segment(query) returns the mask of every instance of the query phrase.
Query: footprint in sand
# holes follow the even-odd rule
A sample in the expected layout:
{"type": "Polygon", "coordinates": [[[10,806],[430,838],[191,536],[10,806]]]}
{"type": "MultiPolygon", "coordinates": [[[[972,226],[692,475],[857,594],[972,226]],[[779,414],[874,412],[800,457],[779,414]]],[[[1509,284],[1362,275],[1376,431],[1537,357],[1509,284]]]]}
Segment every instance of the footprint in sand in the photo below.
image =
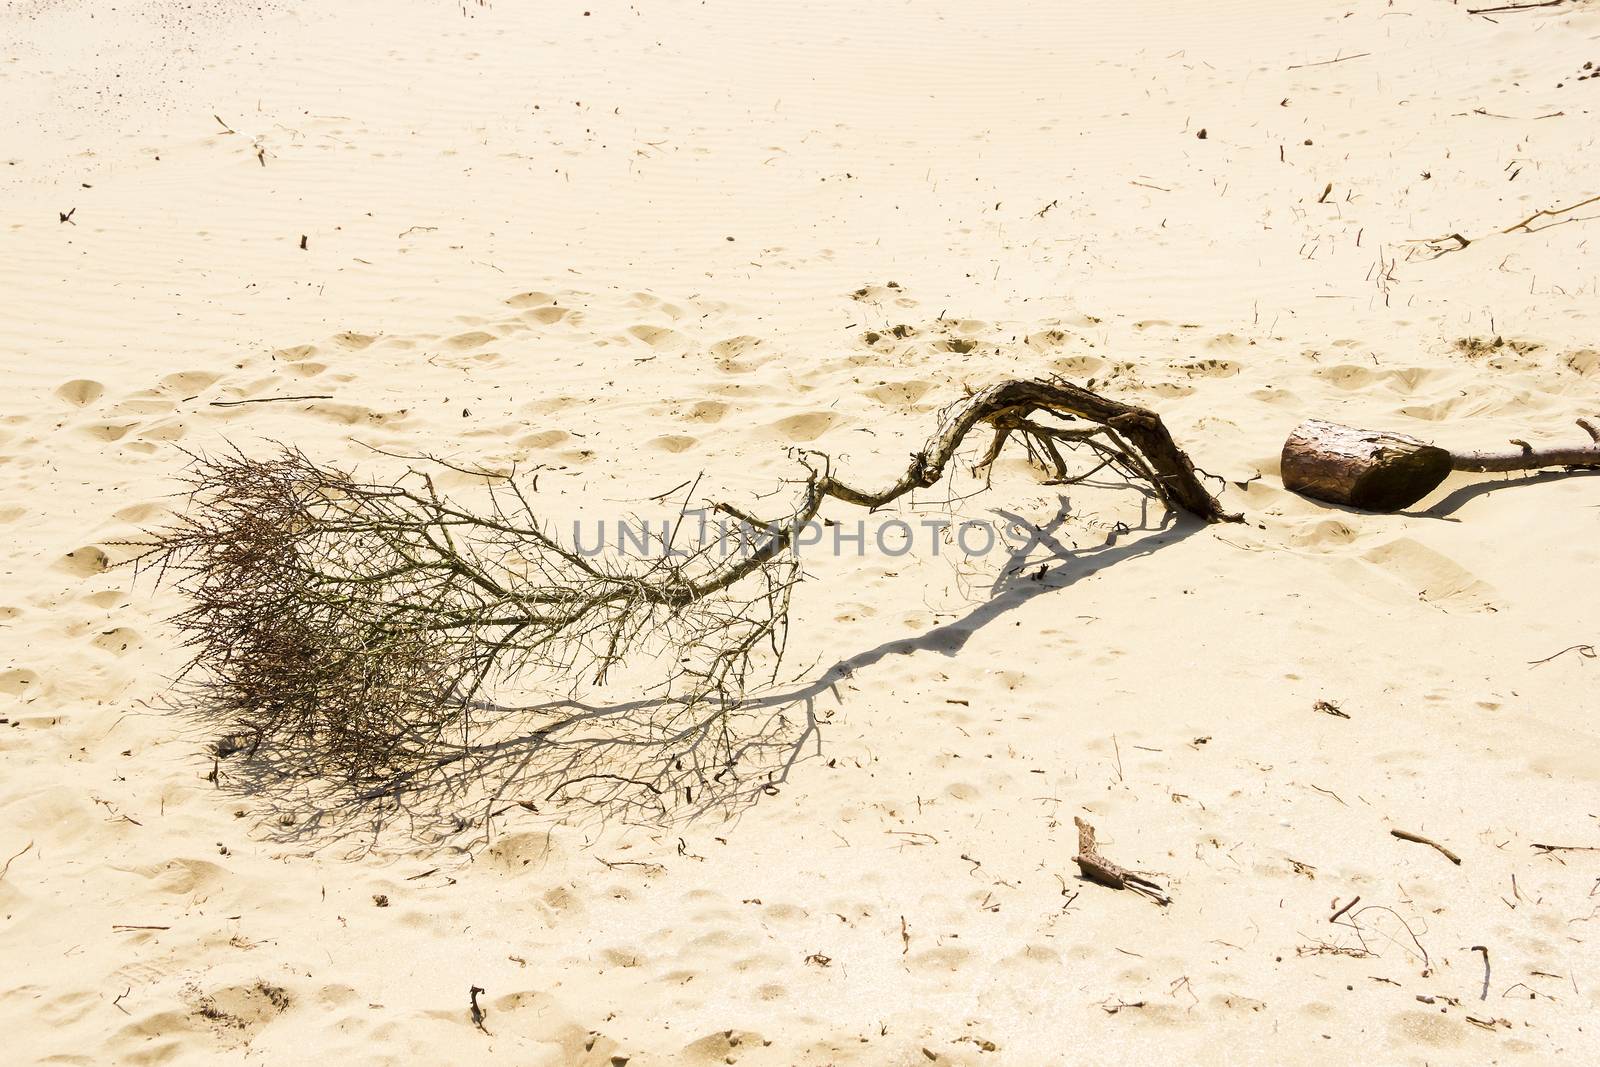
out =
{"type": "Polygon", "coordinates": [[[653,438],[646,443],[649,447],[670,453],[682,453],[695,447],[698,443],[698,439],[694,437],[685,435],[664,435],[653,438]]]}
{"type": "Polygon", "coordinates": [[[375,336],[346,331],[335,335],[333,340],[342,347],[352,350],[362,350],[373,344],[377,340],[375,336]]]}
{"type": "Polygon", "coordinates": [[[55,390],[55,396],[76,407],[83,407],[100,398],[105,393],[105,386],[98,381],[87,379],[77,379],[64,383],[55,390]]]}
{"type": "Polygon", "coordinates": [[[1218,335],[1208,340],[1205,345],[1209,350],[1233,353],[1238,353],[1251,347],[1253,343],[1231,332],[1227,332],[1218,335]]]}
{"type": "Polygon", "coordinates": [[[547,449],[552,448],[571,440],[571,436],[567,431],[552,429],[524,435],[516,440],[515,444],[520,448],[531,449],[547,449]]]}
{"type": "Polygon", "coordinates": [[[710,346],[710,352],[718,369],[726,373],[742,374],[754,371],[775,357],[775,353],[761,351],[764,343],[760,338],[748,335],[741,335],[717,342],[710,346]]]}
{"type": "Polygon", "coordinates": [[[1105,360],[1099,357],[1086,355],[1076,355],[1054,360],[1050,364],[1052,372],[1069,377],[1081,377],[1098,374],[1106,365],[1105,360]]]}
{"type": "Polygon", "coordinates": [[[328,370],[328,364],[309,360],[288,364],[286,368],[290,374],[302,378],[309,378],[318,376],[328,370]]]}
{"type": "Polygon", "coordinates": [[[759,1033],[728,1029],[713,1032],[685,1045],[680,1053],[687,1063],[707,1066],[737,1063],[741,1052],[748,1050],[758,1050],[769,1044],[759,1033]]]}
{"type": "Polygon", "coordinates": [[[1350,391],[1366,388],[1379,379],[1382,375],[1373,368],[1350,364],[1317,367],[1311,372],[1312,376],[1337,388],[1350,391]]]}
{"type": "Polygon", "coordinates": [[[1348,545],[1358,538],[1359,530],[1351,521],[1343,519],[1323,519],[1296,529],[1291,538],[1291,542],[1298,547],[1324,551],[1348,545]]]}
{"type": "Polygon", "coordinates": [[[643,342],[652,348],[660,350],[674,350],[687,344],[686,338],[678,332],[670,328],[644,324],[640,324],[628,328],[627,333],[634,338],[643,342]]]}
{"type": "Polygon", "coordinates": [[[97,635],[91,643],[97,648],[115,655],[121,655],[142,646],[143,640],[138,631],[125,627],[119,627],[97,635]]]}
{"type": "Polygon", "coordinates": [[[1070,335],[1064,330],[1056,328],[1032,332],[1024,337],[1023,342],[1027,347],[1039,352],[1047,352],[1059,347],[1068,340],[1070,335]]]}
{"type": "Polygon", "coordinates": [[[140,431],[138,435],[141,441],[148,442],[169,442],[176,441],[184,437],[188,430],[187,424],[180,418],[160,420],[140,431]]]}
{"type": "Polygon", "coordinates": [[[1593,349],[1580,349],[1565,355],[1562,359],[1562,364],[1569,369],[1582,376],[1588,376],[1600,374],[1600,352],[1593,349]]]}
{"type": "Polygon", "coordinates": [[[782,437],[795,442],[809,442],[818,438],[838,421],[838,417],[829,412],[813,412],[786,417],[770,425],[782,437]]]}
{"type": "Polygon", "coordinates": [[[719,422],[729,410],[729,405],[724,401],[696,401],[683,416],[687,421],[711,423],[719,422]]]}
{"type": "Polygon", "coordinates": [[[1398,409],[1398,414],[1411,418],[1428,421],[1444,421],[1459,412],[1463,405],[1467,403],[1467,398],[1457,395],[1431,404],[1409,405],[1398,409]]]}
{"type": "Polygon", "coordinates": [[[897,282],[891,281],[883,285],[866,285],[854,291],[850,294],[852,300],[863,303],[882,304],[888,303],[901,307],[915,307],[917,302],[906,294],[897,282]]]}
{"type": "Polygon", "coordinates": [[[85,546],[66,554],[57,561],[54,567],[80,578],[87,578],[104,572],[110,565],[109,558],[104,551],[95,546],[85,546]]]}
{"type": "Polygon", "coordinates": [[[15,698],[22,699],[38,691],[39,675],[34,671],[23,668],[14,668],[0,673],[0,693],[15,698]]]}
{"type": "Polygon", "coordinates": [[[913,406],[932,390],[933,383],[918,379],[900,382],[886,382],[865,391],[864,396],[883,404],[903,408],[908,408],[913,406]]]}
{"type": "Polygon", "coordinates": [[[518,309],[534,308],[554,303],[555,298],[552,294],[540,291],[530,291],[510,297],[505,302],[508,306],[518,309]]]}
{"type": "Polygon", "coordinates": [[[1242,369],[1240,364],[1230,360],[1216,359],[1208,359],[1179,365],[1174,369],[1182,370],[1191,377],[1227,378],[1239,374],[1242,369]]]}
{"type": "Polygon", "coordinates": [[[1363,558],[1394,580],[1415,591],[1419,599],[1448,611],[1491,611],[1499,608],[1497,591],[1451,559],[1410,538],[1399,538],[1367,551],[1363,558]]]}
{"type": "Polygon", "coordinates": [[[1390,384],[1397,392],[1406,393],[1414,392],[1427,381],[1439,377],[1439,372],[1431,368],[1410,367],[1393,369],[1386,373],[1386,377],[1390,384]]]}
{"type": "Polygon", "coordinates": [[[95,439],[108,443],[118,441],[138,426],[139,422],[98,422],[85,425],[79,428],[81,432],[95,439]]]}
{"type": "Polygon", "coordinates": [[[183,397],[191,396],[200,392],[221,380],[222,375],[206,371],[195,370],[174,373],[163,377],[159,384],[165,390],[183,397]]]}
{"type": "Polygon", "coordinates": [[[444,342],[447,346],[458,351],[463,351],[477,348],[496,339],[495,335],[482,331],[470,331],[450,337],[444,342]]]}
{"type": "Polygon", "coordinates": [[[227,872],[217,864],[205,859],[173,858],[162,863],[113,868],[125,874],[130,874],[146,880],[153,891],[176,898],[185,898],[197,894],[205,895],[220,889],[227,880],[227,872]]]}
{"type": "Polygon", "coordinates": [[[524,316],[531,321],[546,325],[550,325],[559,322],[568,317],[571,312],[568,308],[556,306],[542,306],[524,312],[524,316]]]}
{"type": "MultiPolygon", "coordinates": [[[[514,873],[532,866],[541,866],[562,856],[564,851],[558,837],[551,833],[531,831],[510,833],[499,837],[489,848],[484,855],[488,868],[507,873],[514,873]]],[[[547,904],[551,902],[547,893],[547,904]]]]}

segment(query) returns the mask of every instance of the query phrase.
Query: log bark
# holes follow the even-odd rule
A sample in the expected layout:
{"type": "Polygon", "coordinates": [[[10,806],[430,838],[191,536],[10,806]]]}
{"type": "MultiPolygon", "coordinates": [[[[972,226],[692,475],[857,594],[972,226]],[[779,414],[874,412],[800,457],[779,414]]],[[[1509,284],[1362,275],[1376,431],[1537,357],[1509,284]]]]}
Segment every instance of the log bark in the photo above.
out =
{"type": "Polygon", "coordinates": [[[1394,511],[1417,502],[1439,485],[1450,472],[1503,472],[1558,467],[1600,467],[1600,424],[1590,419],[1576,420],[1592,440],[1586,445],[1536,448],[1524,441],[1514,440],[1515,450],[1453,452],[1403,434],[1363,430],[1313,418],[1296,427],[1284,445],[1280,472],[1287,489],[1321,500],[1376,511],[1394,511]]]}
{"type": "Polygon", "coordinates": [[[1450,452],[1406,435],[1357,429],[1313,418],[1297,426],[1284,445],[1280,470],[1285,488],[1320,500],[1377,511],[1394,511],[1416,502],[1437,487],[1453,469],[1450,452]]]}

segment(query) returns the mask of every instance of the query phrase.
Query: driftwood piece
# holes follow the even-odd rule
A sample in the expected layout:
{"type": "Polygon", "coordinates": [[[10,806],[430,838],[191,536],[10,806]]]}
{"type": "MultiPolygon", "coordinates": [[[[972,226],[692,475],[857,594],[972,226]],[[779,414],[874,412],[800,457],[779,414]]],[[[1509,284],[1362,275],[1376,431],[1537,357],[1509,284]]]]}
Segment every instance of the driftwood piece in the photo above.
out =
{"type": "Polygon", "coordinates": [[[1285,442],[1280,466],[1284,488],[1319,499],[1376,511],[1393,511],[1420,500],[1440,484],[1453,468],[1450,452],[1407,435],[1357,429],[1313,418],[1299,425],[1285,442]]]}
{"type": "Polygon", "coordinates": [[[1149,897],[1164,906],[1171,903],[1171,899],[1158,884],[1103,857],[1097,850],[1094,827],[1076,816],[1074,820],[1079,832],[1079,854],[1074,858],[1085,878],[1116,889],[1131,889],[1149,897]]]}
{"type": "Polygon", "coordinates": [[[1287,489],[1321,500],[1376,511],[1394,511],[1417,502],[1438,486],[1451,471],[1501,472],[1558,467],[1600,467],[1600,423],[1590,419],[1576,420],[1592,440],[1586,445],[1534,448],[1525,441],[1513,440],[1513,450],[1453,452],[1403,434],[1358,429],[1312,418],[1299,425],[1285,442],[1281,463],[1282,482],[1287,489]]]}

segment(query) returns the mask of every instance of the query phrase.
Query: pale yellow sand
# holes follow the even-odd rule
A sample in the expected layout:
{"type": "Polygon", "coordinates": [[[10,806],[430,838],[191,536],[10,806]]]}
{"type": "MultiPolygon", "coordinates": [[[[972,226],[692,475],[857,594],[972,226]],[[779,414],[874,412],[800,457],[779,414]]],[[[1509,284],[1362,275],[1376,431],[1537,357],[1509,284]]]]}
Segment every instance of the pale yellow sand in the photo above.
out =
{"type": "MultiPolygon", "coordinates": [[[[21,0],[0,12],[0,351],[6,364],[0,511],[8,544],[0,596],[0,1015],[7,1063],[690,1063],[1583,1062],[1600,1055],[1600,853],[1537,854],[1532,842],[1600,846],[1599,664],[1561,648],[1600,641],[1600,483],[1579,476],[1484,492],[1455,480],[1421,512],[1388,518],[1327,509],[1281,491],[1274,457],[1288,429],[1311,414],[1473,445],[1576,436],[1573,418],[1600,409],[1596,208],[1539,233],[1496,234],[1523,217],[1600,193],[1596,154],[1600,12],[1582,4],[1483,19],[1443,0],[1319,4],[590,3],[196,3],[21,0]],[[995,594],[993,561],[817,557],[796,601],[790,668],[827,722],[819,756],[741,819],[656,828],[496,819],[496,846],[474,857],[386,838],[380,854],[268,840],[250,799],[212,786],[202,741],[156,707],[182,656],[163,620],[180,601],[103,565],[108,544],[163,516],[187,449],[287,440],[328,461],[385,467],[364,445],[547,466],[552,507],[641,500],[698,473],[731,493],[776,485],[794,442],[833,452],[864,480],[889,474],[962,387],[1053,370],[1158,409],[1203,468],[1225,475],[1248,526],[1106,535],[1141,516],[1130,495],[1076,488],[1057,539],[1079,554],[995,594]],[[1095,822],[1107,855],[1171,885],[1171,908],[1075,880],[1075,814],[1095,822]],[[1328,916],[1359,893],[1372,957],[1316,952],[1359,944],[1328,916]],[[1473,244],[1432,261],[1404,242],[1455,232],[1473,244]],[[1395,827],[1444,842],[1463,862],[1389,836],[1395,827]],[[332,400],[216,407],[213,401],[305,394],[332,400]],[[483,987],[487,1036],[468,1017],[470,986],[483,987]]],[[[1053,516],[1061,498],[1013,458],[962,515],[1053,516]]]]}

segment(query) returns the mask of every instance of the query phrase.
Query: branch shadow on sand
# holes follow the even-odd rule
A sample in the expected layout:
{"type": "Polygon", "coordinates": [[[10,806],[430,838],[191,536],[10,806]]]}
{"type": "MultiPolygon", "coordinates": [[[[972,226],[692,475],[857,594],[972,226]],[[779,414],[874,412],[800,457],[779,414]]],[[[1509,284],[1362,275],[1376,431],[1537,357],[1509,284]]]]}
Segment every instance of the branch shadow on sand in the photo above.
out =
{"type": "Polygon", "coordinates": [[[1538,471],[1522,475],[1472,483],[1453,490],[1430,506],[1408,513],[1424,517],[1455,520],[1450,517],[1471,501],[1486,494],[1510,488],[1557,482],[1573,478],[1592,477],[1600,475],[1600,470],[1580,468],[1538,471]]]}

